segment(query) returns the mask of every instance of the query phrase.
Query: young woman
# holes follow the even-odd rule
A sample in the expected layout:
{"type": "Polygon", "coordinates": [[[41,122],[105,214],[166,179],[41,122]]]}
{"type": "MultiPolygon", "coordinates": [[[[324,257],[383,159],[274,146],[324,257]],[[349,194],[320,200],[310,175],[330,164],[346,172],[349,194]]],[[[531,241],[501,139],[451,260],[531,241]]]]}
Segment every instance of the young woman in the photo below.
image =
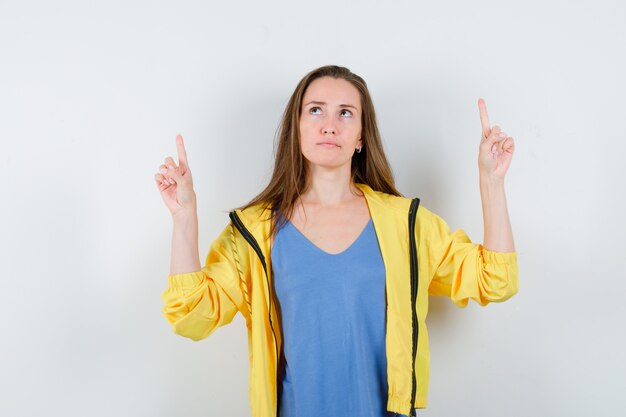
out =
{"type": "Polygon", "coordinates": [[[518,269],[503,182],[513,154],[514,141],[497,126],[491,127],[483,99],[478,101],[482,131],[478,159],[485,234],[483,245],[473,243],[461,228],[453,233],[443,219],[397,191],[382,145],[371,98],[364,80],[344,67],[326,66],[311,71],[299,83],[284,110],[273,174],[268,186],[247,205],[231,212],[229,222],[212,244],[203,267],[199,261],[196,198],[182,137],[177,136],[178,164],[169,156],[154,179],[174,222],[171,265],[167,289],[163,292],[164,314],[176,334],[195,340],[203,339],[241,312],[247,323],[250,357],[250,402],[253,417],[368,416],[415,415],[415,408],[426,408],[429,373],[429,353],[426,323],[429,294],[449,296],[458,307],[465,307],[471,298],[481,305],[507,300],[518,291],[518,269]]]}

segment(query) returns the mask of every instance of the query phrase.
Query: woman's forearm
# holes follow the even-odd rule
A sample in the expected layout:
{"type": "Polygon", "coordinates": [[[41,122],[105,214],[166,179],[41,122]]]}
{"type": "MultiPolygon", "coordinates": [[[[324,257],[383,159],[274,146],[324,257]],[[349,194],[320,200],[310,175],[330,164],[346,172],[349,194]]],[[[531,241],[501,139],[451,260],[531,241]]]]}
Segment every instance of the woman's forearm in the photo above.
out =
{"type": "Polygon", "coordinates": [[[173,229],[171,255],[170,275],[200,271],[201,267],[198,248],[198,225],[197,214],[196,211],[180,213],[173,217],[173,229]]]}
{"type": "Polygon", "coordinates": [[[496,178],[497,179],[480,176],[480,188],[483,212],[484,234],[483,246],[489,250],[499,252],[515,252],[513,236],[508,211],[504,186],[504,179],[496,178]]]}

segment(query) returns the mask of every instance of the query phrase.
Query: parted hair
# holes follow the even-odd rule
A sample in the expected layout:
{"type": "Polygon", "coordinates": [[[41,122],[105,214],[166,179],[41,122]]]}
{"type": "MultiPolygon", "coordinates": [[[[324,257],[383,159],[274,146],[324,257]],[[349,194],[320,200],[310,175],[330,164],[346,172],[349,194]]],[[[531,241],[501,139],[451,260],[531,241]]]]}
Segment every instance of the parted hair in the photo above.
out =
{"type": "Polygon", "coordinates": [[[291,96],[284,111],[280,125],[277,131],[274,152],[275,160],[272,176],[266,188],[249,202],[238,209],[244,209],[260,203],[264,208],[271,207],[271,235],[274,236],[277,231],[292,215],[299,198],[307,191],[310,179],[308,165],[301,151],[300,138],[300,119],[302,108],[302,101],[309,84],[320,77],[329,77],[346,80],[356,87],[360,94],[362,113],[362,137],[363,145],[360,153],[354,153],[351,166],[351,181],[368,185],[374,190],[394,195],[401,196],[395,187],[393,175],[382,146],[381,136],[377,124],[374,106],[366,82],[347,68],[334,65],[328,65],[312,70],[301,79],[291,96]]]}

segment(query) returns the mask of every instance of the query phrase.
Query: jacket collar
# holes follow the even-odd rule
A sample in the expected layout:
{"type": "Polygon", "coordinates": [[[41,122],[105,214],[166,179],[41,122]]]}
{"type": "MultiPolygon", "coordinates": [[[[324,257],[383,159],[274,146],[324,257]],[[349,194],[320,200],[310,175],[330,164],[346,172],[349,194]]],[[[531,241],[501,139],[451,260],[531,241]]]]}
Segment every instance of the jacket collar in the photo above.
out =
{"type": "MultiPolygon", "coordinates": [[[[394,196],[380,191],[373,190],[369,185],[361,183],[355,183],[355,186],[363,192],[374,223],[382,216],[381,209],[385,209],[386,214],[389,214],[389,209],[391,209],[399,214],[406,215],[410,203],[410,199],[403,197],[394,196]]],[[[260,203],[249,207],[242,211],[237,209],[237,211],[242,221],[248,230],[254,234],[260,226],[265,231],[269,231],[269,225],[271,217],[271,204],[264,204],[260,203]]]]}

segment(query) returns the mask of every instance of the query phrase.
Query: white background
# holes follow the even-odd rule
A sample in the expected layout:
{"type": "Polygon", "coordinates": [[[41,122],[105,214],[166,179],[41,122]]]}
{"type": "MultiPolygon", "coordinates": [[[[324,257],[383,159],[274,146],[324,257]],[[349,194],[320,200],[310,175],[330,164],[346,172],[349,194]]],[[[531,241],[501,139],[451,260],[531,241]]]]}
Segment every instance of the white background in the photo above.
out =
{"type": "Polygon", "coordinates": [[[626,7],[622,1],[439,1],[191,2],[155,1],[85,2],[72,1],[38,2],[0,0],[0,225],[1,275],[0,308],[0,415],[9,416],[249,416],[247,340],[242,316],[199,343],[175,335],[160,313],[170,257],[171,220],[152,179],[166,155],[176,156],[175,135],[180,132],[185,139],[199,203],[201,261],[228,218],[227,212],[254,197],[270,178],[274,135],[286,102],[300,78],[313,68],[330,63],[346,66],[366,79],[373,96],[386,149],[400,191],[442,216],[453,229],[463,228],[475,242],[482,242],[482,216],[476,163],[480,131],[477,100],[485,97],[491,121],[516,139],[516,151],[505,183],[520,269],[520,292],[506,303],[457,309],[448,299],[432,296],[428,322],[432,354],[429,405],[419,416],[619,416],[626,409],[624,343],[624,158],[626,7]]]}

